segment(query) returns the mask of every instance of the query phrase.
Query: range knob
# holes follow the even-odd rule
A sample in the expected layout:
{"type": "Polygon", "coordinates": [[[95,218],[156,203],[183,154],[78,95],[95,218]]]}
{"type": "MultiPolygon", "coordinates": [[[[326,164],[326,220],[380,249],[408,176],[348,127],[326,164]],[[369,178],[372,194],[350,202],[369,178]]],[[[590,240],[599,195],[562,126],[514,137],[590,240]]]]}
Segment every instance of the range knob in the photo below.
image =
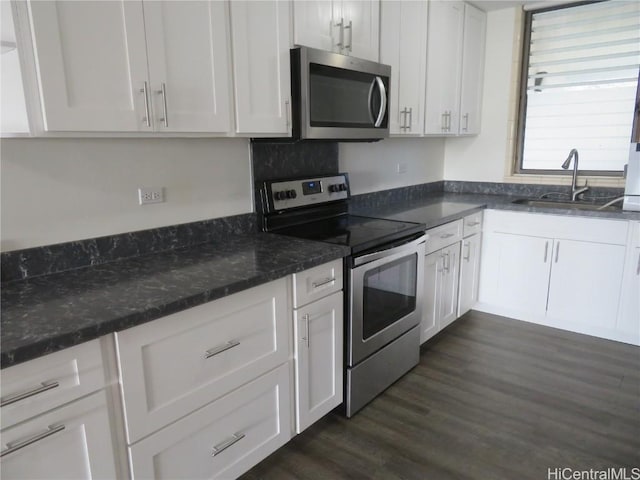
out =
{"type": "Polygon", "coordinates": [[[283,200],[287,197],[285,197],[285,192],[283,191],[277,191],[273,193],[273,196],[275,200],[283,200]]]}
{"type": "Polygon", "coordinates": [[[297,195],[296,191],[292,189],[285,192],[286,198],[291,199],[293,199],[297,197],[297,195]]]}
{"type": "Polygon", "coordinates": [[[329,192],[338,192],[339,190],[339,185],[337,184],[330,184],[328,188],[329,192]]]}
{"type": "Polygon", "coordinates": [[[346,184],[342,183],[343,184],[338,185],[339,191],[346,191],[347,189],[347,188],[346,184]]]}

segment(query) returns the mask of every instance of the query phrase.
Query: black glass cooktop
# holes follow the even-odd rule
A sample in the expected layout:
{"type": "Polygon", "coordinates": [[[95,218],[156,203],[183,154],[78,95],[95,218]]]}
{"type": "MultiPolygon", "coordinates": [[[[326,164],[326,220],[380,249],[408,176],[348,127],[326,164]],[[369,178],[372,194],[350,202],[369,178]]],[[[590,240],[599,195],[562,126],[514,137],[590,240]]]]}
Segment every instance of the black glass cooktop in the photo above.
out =
{"type": "Polygon", "coordinates": [[[353,253],[361,252],[411,235],[423,232],[425,228],[424,224],[392,220],[381,219],[344,214],[339,216],[297,225],[281,228],[273,231],[277,233],[302,238],[347,246],[351,248],[353,253]]]}

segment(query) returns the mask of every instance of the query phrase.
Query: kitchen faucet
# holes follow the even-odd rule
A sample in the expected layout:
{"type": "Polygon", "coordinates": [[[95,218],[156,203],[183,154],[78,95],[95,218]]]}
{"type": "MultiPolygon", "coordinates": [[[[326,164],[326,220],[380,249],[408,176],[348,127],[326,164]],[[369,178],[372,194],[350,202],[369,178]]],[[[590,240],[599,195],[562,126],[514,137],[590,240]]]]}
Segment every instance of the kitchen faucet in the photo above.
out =
{"type": "Polygon", "coordinates": [[[571,191],[571,201],[576,201],[576,198],[588,190],[587,182],[585,179],[585,185],[582,187],[577,187],[577,183],[578,161],[579,158],[577,149],[573,148],[570,152],[569,155],[561,167],[566,170],[569,166],[573,157],[574,158],[571,191]]]}

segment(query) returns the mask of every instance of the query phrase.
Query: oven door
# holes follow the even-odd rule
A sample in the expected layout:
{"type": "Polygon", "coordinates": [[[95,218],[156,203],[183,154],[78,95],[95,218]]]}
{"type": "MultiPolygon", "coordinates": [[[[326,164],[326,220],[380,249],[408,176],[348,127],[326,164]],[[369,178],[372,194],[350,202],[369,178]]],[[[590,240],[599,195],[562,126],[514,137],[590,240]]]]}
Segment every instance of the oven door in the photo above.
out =
{"type": "Polygon", "coordinates": [[[348,331],[347,364],[351,367],[386,345],[421,322],[424,272],[425,235],[395,247],[354,258],[350,276],[350,297],[348,331]]]}

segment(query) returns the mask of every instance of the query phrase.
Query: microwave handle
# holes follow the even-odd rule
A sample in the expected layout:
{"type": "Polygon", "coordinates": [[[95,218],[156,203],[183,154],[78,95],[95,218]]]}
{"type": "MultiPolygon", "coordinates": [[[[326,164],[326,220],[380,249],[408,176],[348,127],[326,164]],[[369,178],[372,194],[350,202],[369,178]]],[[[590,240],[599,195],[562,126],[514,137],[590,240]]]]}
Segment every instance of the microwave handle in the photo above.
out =
{"type": "Polygon", "coordinates": [[[371,124],[375,123],[375,120],[373,116],[372,107],[372,100],[375,84],[376,86],[376,81],[375,79],[371,82],[368,95],[368,109],[369,117],[371,124]]]}
{"type": "Polygon", "coordinates": [[[386,112],[387,104],[387,100],[386,89],[381,77],[377,76],[375,78],[375,82],[378,86],[381,99],[380,108],[374,127],[380,127],[386,112]]]}

